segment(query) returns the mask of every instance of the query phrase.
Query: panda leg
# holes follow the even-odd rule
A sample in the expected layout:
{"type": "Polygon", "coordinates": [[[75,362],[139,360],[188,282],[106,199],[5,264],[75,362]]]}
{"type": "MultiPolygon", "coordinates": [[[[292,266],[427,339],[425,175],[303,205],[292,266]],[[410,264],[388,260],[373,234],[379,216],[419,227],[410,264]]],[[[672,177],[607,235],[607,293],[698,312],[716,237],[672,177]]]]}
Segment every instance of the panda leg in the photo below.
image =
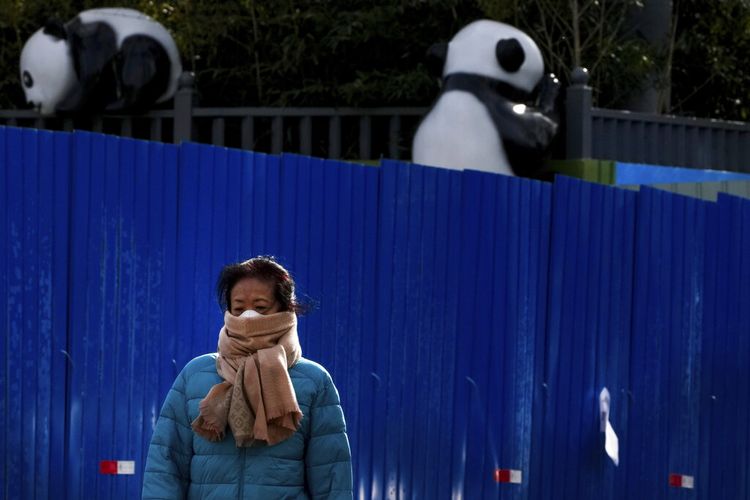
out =
{"type": "Polygon", "coordinates": [[[171,63],[165,50],[156,40],[150,37],[141,35],[134,35],[124,40],[116,62],[116,70],[118,77],[119,94],[120,98],[106,107],[107,111],[116,111],[130,109],[144,111],[154,104],[168,89],[171,70],[171,63]]]}

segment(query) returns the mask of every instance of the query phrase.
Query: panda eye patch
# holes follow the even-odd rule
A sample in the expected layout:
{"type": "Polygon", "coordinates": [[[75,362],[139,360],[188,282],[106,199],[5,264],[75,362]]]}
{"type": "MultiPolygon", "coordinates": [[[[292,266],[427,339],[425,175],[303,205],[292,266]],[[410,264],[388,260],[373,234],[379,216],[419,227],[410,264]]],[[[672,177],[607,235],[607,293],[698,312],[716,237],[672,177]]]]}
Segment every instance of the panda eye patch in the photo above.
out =
{"type": "Polygon", "coordinates": [[[27,88],[31,88],[33,85],[33,79],[28,71],[24,71],[22,77],[24,86],[27,88]]]}
{"type": "Polygon", "coordinates": [[[525,59],[525,54],[522,45],[514,38],[502,39],[497,42],[496,47],[496,58],[501,67],[506,71],[512,73],[516,72],[521,66],[525,59]]]}

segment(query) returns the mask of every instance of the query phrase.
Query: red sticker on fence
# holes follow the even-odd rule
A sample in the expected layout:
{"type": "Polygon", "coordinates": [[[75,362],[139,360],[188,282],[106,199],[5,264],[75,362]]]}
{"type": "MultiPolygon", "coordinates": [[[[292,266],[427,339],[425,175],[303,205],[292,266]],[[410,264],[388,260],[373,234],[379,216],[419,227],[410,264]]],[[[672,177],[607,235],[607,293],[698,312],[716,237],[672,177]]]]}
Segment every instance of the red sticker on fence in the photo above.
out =
{"type": "Polygon", "coordinates": [[[673,487],[681,488],[694,489],[694,477],[686,475],[671,473],[669,476],[669,485],[673,487]]]}
{"type": "Polygon", "coordinates": [[[496,482],[503,483],[507,483],[520,484],[522,481],[522,470],[506,469],[496,469],[494,474],[494,478],[496,482]]]}
{"type": "Polygon", "coordinates": [[[99,462],[99,471],[101,474],[114,475],[131,475],[135,474],[135,461],[126,461],[104,460],[99,462]]]}
{"type": "Polygon", "coordinates": [[[100,461],[99,468],[99,472],[102,474],[117,474],[117,461],[100,461]]]}

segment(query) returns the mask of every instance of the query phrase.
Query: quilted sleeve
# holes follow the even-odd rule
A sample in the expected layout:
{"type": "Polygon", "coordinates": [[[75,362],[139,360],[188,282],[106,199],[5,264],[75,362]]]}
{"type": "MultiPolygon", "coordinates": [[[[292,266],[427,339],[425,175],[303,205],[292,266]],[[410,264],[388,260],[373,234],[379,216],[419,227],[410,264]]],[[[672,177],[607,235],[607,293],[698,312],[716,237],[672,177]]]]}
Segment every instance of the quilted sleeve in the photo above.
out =
{"type": "Polygon", "coordinates": [[[325,372],[325,380],[323,386],[319,388],[310,411],[310,436],[306,452],[306,473],[307,489],[313,499],[352,499],[352,480],[351,455],[343,412],[340,403],[338,392],[329,375],[325,372]]]}
{"type": "Polygon", "coordinates": [[[192,430],[188,421],[185,391],[185,379],[184,372],[178,376],[170,390],[162,407],[149,447],[146,461],[142,494],[142,499],[182,499],[187,497],[190,474],[190,464],[192,456],[192,430]]]}

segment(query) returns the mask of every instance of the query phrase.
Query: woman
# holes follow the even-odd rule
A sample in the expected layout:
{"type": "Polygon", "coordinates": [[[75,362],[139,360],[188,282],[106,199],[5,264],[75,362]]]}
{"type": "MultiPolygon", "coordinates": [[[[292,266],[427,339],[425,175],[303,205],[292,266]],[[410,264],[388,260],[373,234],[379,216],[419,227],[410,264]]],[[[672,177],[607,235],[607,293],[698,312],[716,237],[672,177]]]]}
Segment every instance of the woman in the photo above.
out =
{"type": "Polygon", "coordinates": [[[177,499],[184,498],[236,499],[352,498],[351,456],[339,396],[330,376],[323,367],[302,357],[296,330],[296,314],[299,310],[292,278],[286,269],[269,257],[257,257],[241,263],[226,266],[220,274],[217,289],[224,316],[224,327],[219,331],[218,352],[197,357],[186,365],[175,381],[166,398],[149,447],[144,477],[143,498],[177,499]]]}

